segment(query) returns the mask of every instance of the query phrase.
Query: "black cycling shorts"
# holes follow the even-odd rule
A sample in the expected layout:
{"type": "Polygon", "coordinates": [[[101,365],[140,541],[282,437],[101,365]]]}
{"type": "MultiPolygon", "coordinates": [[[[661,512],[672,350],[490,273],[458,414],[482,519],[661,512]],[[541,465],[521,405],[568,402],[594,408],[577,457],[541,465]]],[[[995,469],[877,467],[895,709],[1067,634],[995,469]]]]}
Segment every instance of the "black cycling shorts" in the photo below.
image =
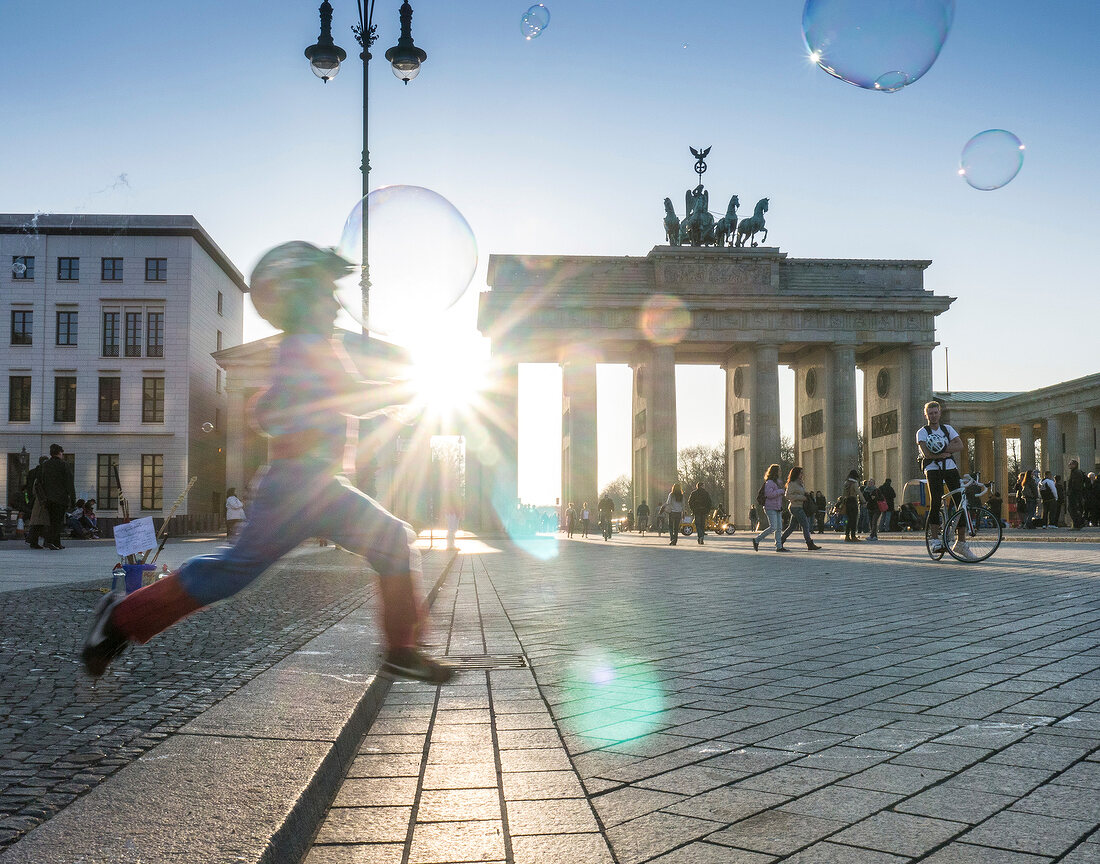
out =
{"type": "MultiPolygon", "coordinates": [[[[939,516],[945,483],[948,490],[957,490],[961,485],[961,477],[957,468],[941,470],[941,469],[928,468],[925,472],[928,484],[929,506],[929,521],[934,524],[940,524],[939,516]]],[[[952,503],[956,506],[960,505],[959,494],[955,492],[952,496],[952,503]]]]}

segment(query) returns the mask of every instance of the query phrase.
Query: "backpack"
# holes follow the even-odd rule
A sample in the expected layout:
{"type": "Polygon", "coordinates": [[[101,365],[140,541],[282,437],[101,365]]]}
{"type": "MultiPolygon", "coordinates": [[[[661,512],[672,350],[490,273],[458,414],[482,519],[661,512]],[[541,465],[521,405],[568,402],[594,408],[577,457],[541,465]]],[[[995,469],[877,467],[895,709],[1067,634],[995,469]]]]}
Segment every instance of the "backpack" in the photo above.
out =
{"type": "Polygon", "coordinates": [[[756,498],[756,503],[761,507],[765,507],[766,496],[765,495],[766,484],[766,480],[761,486],[758,491],[756,498]]]}
{"type": "Polygon", "coordinates": [[[813,517],[816,513],[816,502],[812,494],[808,494],[803,504],[803,510],[807,517],[813,517]]]}

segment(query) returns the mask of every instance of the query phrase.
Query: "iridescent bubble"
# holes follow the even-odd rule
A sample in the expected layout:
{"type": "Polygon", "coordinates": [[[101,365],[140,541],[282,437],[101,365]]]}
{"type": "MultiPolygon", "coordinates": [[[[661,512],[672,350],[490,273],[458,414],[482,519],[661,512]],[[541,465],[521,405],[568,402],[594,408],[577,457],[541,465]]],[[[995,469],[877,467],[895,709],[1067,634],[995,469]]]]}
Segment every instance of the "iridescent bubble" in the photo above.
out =
{"type": "Polygon", "coordinates": [[[15,262],[12,266],[12,270],[13,274],[17,277],[21,277],[25,274],[27,269],[26,265],[22,262],[15,262]]]}
{"type": "MultiPolygon", "coordinates": [[[[413,332],[424,315],[439,314],[451,306],[467,289],[476,269],[478,257],[477,246],[472,230],[462,214],[445,198],[432,190],[416,186],[396,185],[375,189],[367,198],[368,230],[369,330],[397,338],[413,332]]],[[[363,202],[359,200],[345,221],[339,252],[357,265],[361,262],[361,249],[363,202]]],[[[346,315],[359,324],[364,325],[358,266],[356,273],[339,284],[336,296],[346,315]]]]}
{"type": "Polygon", "coordinates": [[[881,92],[895,92],[920,79],[937,59],[952,25],[955,8],[954,0],[818,0],[806,0],[802,22],[804,39],[811,60],[830,75],[865,89],[881,92]]]}
{"type": "Polygon", "coordinates": [[[985,192],[1003,187],[1016,177],[1023,164],[1025,147],[1014,133],[1001,129],[990,129],[977,134],[969,140],[962,150],[959,173],[971,187],[985,192]]]}
{"type": "Polygon", "coordinates": [[[639,325],[648,340],[657,345],[672,345],[680,342],[691,327],[691,314],[681,299],[670,295],[655,294],[646,301],[641,312],[639,325]]]}
{"type": "Polygon", "coordinates": [[[537,4],[530,7],[521,18],[520,27],[522,35],[528,40],[536,38],[545,30],[549,23],[550,13],[547,7],[543,4],[537,4]]]}
{"type": "Polygon", "coordinates": [[[209,433],[213,431],[215,427],[213,423],[207,421],[202,424],[201,427],[202,432],[209,433]]]}

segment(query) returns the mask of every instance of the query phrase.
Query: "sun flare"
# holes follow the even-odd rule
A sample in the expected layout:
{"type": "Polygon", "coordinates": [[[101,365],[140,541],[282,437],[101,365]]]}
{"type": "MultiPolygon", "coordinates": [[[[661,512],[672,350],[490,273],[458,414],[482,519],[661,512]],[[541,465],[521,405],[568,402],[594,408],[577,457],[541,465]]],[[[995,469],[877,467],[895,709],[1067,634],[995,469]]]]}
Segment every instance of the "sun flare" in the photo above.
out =
{"type": "Polygon", "coordinates": [[[453,334],[431,333],[410,347],[412,362],[410,377],[416,401],[427,413],[448,416],[462,413],[473,407],[486,386],[488,361],[483,346],[476,340],[456,339],[453,334]]]}

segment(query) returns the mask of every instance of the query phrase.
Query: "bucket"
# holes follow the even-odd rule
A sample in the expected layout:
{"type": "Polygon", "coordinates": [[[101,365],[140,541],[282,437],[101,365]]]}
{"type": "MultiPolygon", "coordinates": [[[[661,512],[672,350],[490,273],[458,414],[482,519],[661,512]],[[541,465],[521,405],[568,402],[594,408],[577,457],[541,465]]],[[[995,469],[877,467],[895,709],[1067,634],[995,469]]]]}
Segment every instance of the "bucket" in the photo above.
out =
{"type": "Polygon", "coordinates": [[[141,588],[143,579],[143,572],[148,569],[154,569],[149,565],[139,563],[122,565],[125,571],[125,592],[129,594],[141,588]]]}

